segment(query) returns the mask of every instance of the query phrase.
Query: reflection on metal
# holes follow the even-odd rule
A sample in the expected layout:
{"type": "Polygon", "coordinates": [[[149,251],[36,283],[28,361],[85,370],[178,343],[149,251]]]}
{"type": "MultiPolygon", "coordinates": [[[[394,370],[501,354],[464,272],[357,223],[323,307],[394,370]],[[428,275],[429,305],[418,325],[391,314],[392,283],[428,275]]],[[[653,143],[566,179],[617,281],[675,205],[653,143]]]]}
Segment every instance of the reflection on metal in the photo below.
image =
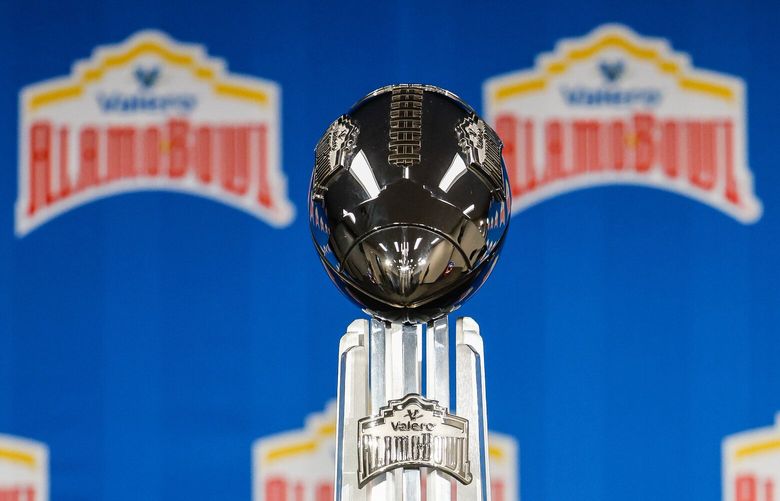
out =
{"type": "Polygon", "coordinates": [[[446,316],[428,325],[388,324],[379,320],[353,322],[341,343],[340,352],[337,441],[336,501],[421,501],[423,494],[432,501],[450,501],[454,484],[458,501],[490,501],[490,490],[482,340],[476,323],[470,318],[458,318],[456,333],[456,400],[453,413],[449,393],[449,336],[446,316]],[[422,391],[423,373],[426,380],[425,397],[422,391]],[[423,367],[423,342],[425,346],[425,358],[423,367]]]}
{"type": "Polygon", "coordinates": [[[460,179],[467,170],[467,168],[461,155],[459,154],[454,154],[452,162],[439,183],[439,189],[445,192],[448,192],[454,183],[460,179]]]}
{"type": "Polygon", "coordinates": [[[450,501],[454,491],[458,501],[490,501],[490,491],[482,341],[477,324],[467,317],[457,320],[456,351],[456,406],[451,406],[447,314],[456,309],[485,282],[496,263],[507,228],[510,192],[497,135],[471,109],[451,93],[426,85],[395,85],[371,93],[329,128],[320,143],[310,195],[311,233],[329,276],[350,298],[373,316],[372,322],[354,321],[340,344],[335,500],[345,501],[450,501]],[[427,381],[423,393],[423,372],[427,381]]]}
{"type": "Polygon", "coordinates": [[[500,252],[508,224],[509,192],[507,178],[500,156],[500,144],[492,130],[452,93],[427,85],[401,85],[384,88],[369,95],[330,126],[319,143],[310,197],[310,224],[320,257],[331,277],[347,296],[371,315],[392,322],[428,322],[454,311],[484,282],[500,252]]]}
{"type": "Polygon", "coordinates": [[[468,421],[451,414],[434,400],[428,400],[417,394],[409,394],[402,399],[389,401],[380,411],[378,417],[365,417],[358,422],[359,469],[358,476],[361,487],[372,478],[397,468],[417,468],[428,467],[448,474],[464,484],[470,483],[472,479],[468,457],[468,421]]]}
{"type": "Polygon", "coordinates": [[[360,149],[350,167],[350,172],[367,194],[369,199],[375,198],[379,195],[380,189],[374,176],[364,152],[360,149]]]}

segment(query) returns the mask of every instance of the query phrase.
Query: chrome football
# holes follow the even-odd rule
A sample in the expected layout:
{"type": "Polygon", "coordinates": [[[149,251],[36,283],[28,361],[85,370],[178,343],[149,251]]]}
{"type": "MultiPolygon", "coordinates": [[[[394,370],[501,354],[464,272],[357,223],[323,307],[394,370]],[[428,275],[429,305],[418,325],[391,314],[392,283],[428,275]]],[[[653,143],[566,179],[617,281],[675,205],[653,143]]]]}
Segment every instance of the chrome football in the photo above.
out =
{"type": "Polygon", "coordinates": [[[454,311],[484,283],[495,265],[505,237],[511,208],[510,191],[498,136],[468,105],[451,92],[429,85],[406,84],[384,87],[369,94],[328,127],[315,149],[315,164],[309,191],[310,226],[317,251],[330,277],[343,292],[370,315],[389,321],[413,323],[427,322],[454,311]]]}

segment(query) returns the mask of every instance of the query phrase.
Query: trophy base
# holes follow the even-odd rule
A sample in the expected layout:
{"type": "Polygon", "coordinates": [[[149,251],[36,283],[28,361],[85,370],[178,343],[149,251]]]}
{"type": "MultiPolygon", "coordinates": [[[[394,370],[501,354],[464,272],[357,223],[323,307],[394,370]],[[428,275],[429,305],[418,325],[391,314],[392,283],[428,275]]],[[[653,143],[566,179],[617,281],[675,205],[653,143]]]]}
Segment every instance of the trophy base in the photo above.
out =
{"type": "Polygon", "coordinates": [[[483,344],[477,323],[467,316],[456,321],[456,376],[454,407],[450,404],[449,338],[448,319],[444,317],[425,326],[390,323],[375,319],[353,321],[340,342],[335,497],[338,501],[490,501],[490,495],[483,353],[483,344]]]}

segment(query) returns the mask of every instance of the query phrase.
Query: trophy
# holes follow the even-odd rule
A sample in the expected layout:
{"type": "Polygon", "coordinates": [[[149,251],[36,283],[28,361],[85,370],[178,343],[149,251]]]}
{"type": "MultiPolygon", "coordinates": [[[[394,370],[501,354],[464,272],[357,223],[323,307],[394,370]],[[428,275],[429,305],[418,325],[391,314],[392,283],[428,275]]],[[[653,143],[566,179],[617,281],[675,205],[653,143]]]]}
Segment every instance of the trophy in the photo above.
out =
{"type": "Polygon", "coordinates": [[[502,144],[494,131],[465,103],[451,92],[429,85],[404,84],[384,87],[370,93],[330,125],[316,147],[309,201],[310,224],[314,243],[327,273],[340,290],[372,317],[353,321],[340,341],[339,358],[335,501],[451,501],[490,501],[483,345],[477,323],[469,318],[456,319],[454,399],[451,394],[448,314],[454,311],[484,283],[495,265],[506,234],[511,204],[507,174],[501,156],[502,144]]]}

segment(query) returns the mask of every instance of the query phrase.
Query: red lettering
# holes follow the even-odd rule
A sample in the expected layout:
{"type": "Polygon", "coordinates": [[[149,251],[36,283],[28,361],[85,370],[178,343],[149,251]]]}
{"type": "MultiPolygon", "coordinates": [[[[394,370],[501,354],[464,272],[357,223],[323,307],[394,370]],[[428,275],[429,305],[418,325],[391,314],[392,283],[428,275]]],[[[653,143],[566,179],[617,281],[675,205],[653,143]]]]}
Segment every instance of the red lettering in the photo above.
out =
{"type": "Polygon", "coordinates": [[[258,135],[258,202],[265,207],[272,207],[272,195],[271,188],[268,176],[268,153],[267,136],[268,134],[266,125],[261,125],[256,128],[258,135]]]}
{"type": "Polygon", "coordinates": [[[195,136],[195,167],[198,178],[205,184],[211,183],[212,178],[212,150],[211,145],[212,135],[210,127],[201,126],[197,130],[195,136]]]}
{"type": "Polygon", "coordinates": [[[723,123],[725,148],[724,156],[725,156],[725,198],[737,206],[740,203],[739,190],[738,184],[734,170],[733,141],[733,126],[732,121],[728,120],[723,123]]]}
{"type": "Polygon", "coordinates": [[[647,172],[651,167],[653,163],[653,134],[652,134],[654,119],[652,115],[646,114],[636,114],[634,117],[634,123],[636,138],[634,166],[637,172],[647,172]]]}
{"type": "Polygon", "coordinates": [[[49,123],[45,122],[37,122],[32,125],[30,129],[30,141],[29,198],[28,214],[33,215],[40,209],[47,205],[50,197],[49,195],[51,159],[51,127],[49,123]]]}
{"type": "Polygon", "coordinates": [[[757,501],[756,478],[751,475],[741,475],[736,480],[735,489],[735,501],[757,501]]]}
{"type": "Polygon", "coordinates": [[[36,501],[36,492],[33,486],[23,486],[21,487],[8,487],[0,488],[0,501],[36,501]]]}
{"type": "Polygon", "coordinates": [[[685,124],[685,128],[687,136],[687,140],[686,144],[687,148],[687,162],[688,178],[691,183],[695,185],[695,179],[697,178],[700,167],[701,159],[701,122],[691,121],[685,124]]]}
{"type": "Polygon", "coordinates": [[[573,172],[578,173],[601,171],[601,165],[599,149],[599,134],[600,124],[594,120],[577,120],[573,122],[574,142],[574,159],[573,172]]]}
{"type": "Polygon", "coordinates": [[[296,482],[296,483],[293,490],[294,492],[294,500],[297,501],[304,501],[304,497],[305,491],[304,486],[302,482],[296,482]]]}
{"type": "Polygon", "coordinates": [[[265,499],[268,501],[287,501],[287,483],[285,479],[280,477],[274,477],[267,479],[265,487],[265,499]]]}
{"type": "Polygon", "coordinates": [[[155,126],[150,126],[143,132],[143,172],[150,176],[157,176],[160,171],[160,145],[161,147],[160,130],[155,126]]]}
{"type": "Polygon", "coordinates": [[[743,181],[736,169],[734,126],[730,120],[702,120],[680,121],[672,119],[659,120],[651,113],[635,113],[628,121],[617,118],[601,121],[590,119],[577,119],[567,122],[554,119],[544,124],[544,173],[538,179],[534,163],[534,134],[535,122],[509,114],[499,115],[496,121],[496,128],[504,144],[504,157],[514,196],[520,196],[542,183],[554,182],[565,179],[572,174],[583,174],[599,172],[608,169],[618,172],[630,167],[637,173],[649,173],[656,168],[665,178],[675,180],[684,175],[691,189],[710,191],[723,184],[725,197],[731,204],[740,204],[740,185],[743,181]]]}
{"type": "Polygon", "coordinates": [[[221,154],[219,168],[222,186],[227,190],[229,190],[230,183],[235,171],[235,158],[236,154],[235,147],[235,129],[232,127],[222,127],[219,129],[220,145],[219,150],[221,154]]]}
{"type": "Polygon", "coordinates": [[[688,142],[688,174],[691,184],[703,189],[708,190],[712,189],[715,183],[715,172],[714,131],[713,124],[697,121],[687,122],[688,142]]]}
{"type": "Polygon", "coordinates": [[[107,180],[111,181],[122,178],[134,177],[136,175],[135,168],[135,129],[130,127],[109,127],[107,131],[107,180]]]}
{"type": "Polygon", "coordinates": [[[678,157],[678,127],[676,122],[670,120],[663,123],[661,130],[661,135],[660,158],[663,170],[669,178],[676,178],[679,172],[678,157]]]}
{"type": "Polygon", "coordinates": [[[505,501],[505,483],[501,480],[496,480],[491,482],[491,495],[492,501],[505,501]]]}
{"type": "Polygon", "coordinates": [[[546,124],[546,154],[547,158],[546,167],[544,175],[544,183],[549,182],[564,178],[566,175],[563,168],[563,137],[562,124],[556,120],[552,120],[546,124]]]}
{"type": "Polygon", "coordinates": [[[78,182],[77,181],[78,190],[82,190],[89,187],[96,186],[100,183],[98,167],[98,134],[94,127],[85,127],[80,134],[80,162],[78,182]]]}
{"type": "Polygon", "coordinates": [[[531,191],[535,188],[537,183],[536,178],[536,168],[534,152],[534,123],[530,120],[526,120],[523,127],[524,137],[524,143],[525,175],[525,188],[527,191],[531,191]]]}
{"type": "Polygon", "coordinates": [[[625,166],[625,147],[626,143],[625,138],[625,127],[623,122],[619,120],[615,120],[610,124],[609,135],[609,159],[611,168],[615,170],[622,170],[625,166]]]}
{"type": "Polygon", "coordinates": [[[61,199],[70,195],[71,191],[71,184],[68,169],[68,142],[69,130],[67,126],[60,127],[59,136],[59,193],[56,199],[61,199]]]}
{"type": "Polygon", "coordinates": [[[537,184],[534,151],[534,123],[530,120],[519,120],[511,115],[501,115],[496,121],[497,131],[504,145],[503,154],[509,178],[513,196],[519,196],[526,192],[533,190],[537,184]]]}
{"type": "Polygon", "coordinates": [[[332,484],[324,482],[319,484],[318,484],[315,490],[315,501],[332,501],[333,499],[334,493],[332,484]]]}
{"type": "Polygon", "coordinates": [[[247,127],[223,128],[222,140],[223,160],[221,174],[223,187],[228,191],[237,195],[244,195],[248,189],[249,151],[249,130],[247,127]]]}
{"type": "Polygon", "coordinates": [[[206,124],[193,127],[186,119],[172,119],[163,124],[138,127],[127,125],[113,125],[102,128],[87,125],[72,135],[69,126],[55,126],[44,120],[31,124],[29,131],[26,187],[29,193],[24,207],[29,217],[47,207],[78,192],[123,179],[145,176],[155,177],[161,175],[174,179],[186,178],[193,169],[193,177],[203,184],[210,184],[216,180],[224,191],[239,197],[256,196],[259,204],[270,208],[273,204],[272,180],[269,173],[268,130],[266,125],[252,124],[237,126],[213,126],[206,124]]]}
{"type": "Polygon", "coordinates": [[[512,114],[500,115],[496,120],[496,132],[504,144],[502,153],[512,189],[513,196],[519,196],[522,192],[522,185],[519,181],[520,176],[518,163],[517,132],[517,119],[512,114]]]}
{"type": "Polygon", "coordinates": [[[170,144],[168,173],[171,178],[177,178],[182,177],[186,174],[188,160],[187,149],[187,140],[189,125],[186,120],[179,119],[169,120],[169,140],[170,144]]]}

